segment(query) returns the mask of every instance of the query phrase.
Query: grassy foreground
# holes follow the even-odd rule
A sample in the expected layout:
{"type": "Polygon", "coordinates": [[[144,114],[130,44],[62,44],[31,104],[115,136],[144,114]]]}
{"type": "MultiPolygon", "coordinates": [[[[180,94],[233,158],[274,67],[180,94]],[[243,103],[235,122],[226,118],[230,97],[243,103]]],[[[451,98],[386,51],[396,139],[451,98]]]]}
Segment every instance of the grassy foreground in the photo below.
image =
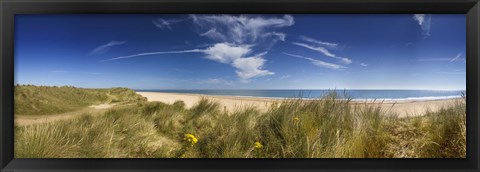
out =
{"type": "MultiPolygon", "coordinates": [[[[65,157],[96,158],[264,158],[387,158],[410,157],[445,158],[450,157],[463,159],[466,155],[466,103],[463,99],[437,112],[426,112],[426,116],[400,118],[381,109],[378,105],[366,104],[352,106],[349,100],[333,93],[314,101],[305,101],[298,99],[289,100],[283,103],[272,105],[267,112],[260,112],[253,107],[241,109],[233,112],[227,112],[216,102],[204,98],[190,109],[186,109],[184,103],[179,101],[171,105],[158,102],[148,102],[144,99],[124,100],[131,103],[120,107],[115,107],[100,115],[85,114],[81,117],[67,120],[15,128],[15,158],[61,158],[65,157]]],[[[86,102],[107,101],[108,95],[112,95],[111,90],[88,90],[88,92],[102,92],[92,98],[86,98],[86,102]]],[[[17,104],[17,96],[15,102],[16,109],[26,108],[22,112],[47,112],[40,110],[28,110],[34,105],[17,104]]],[[[35,107],[42,109],[43,104],[34,103],[35,107]]],[[[67,106],[69,101],[61,101],[67,103],[57,107],[67,106]]],[[[63,87],[55,89],[72,89],[63,87]]],[[[60,95],[54,97],[63,99],[60,95]]]]}

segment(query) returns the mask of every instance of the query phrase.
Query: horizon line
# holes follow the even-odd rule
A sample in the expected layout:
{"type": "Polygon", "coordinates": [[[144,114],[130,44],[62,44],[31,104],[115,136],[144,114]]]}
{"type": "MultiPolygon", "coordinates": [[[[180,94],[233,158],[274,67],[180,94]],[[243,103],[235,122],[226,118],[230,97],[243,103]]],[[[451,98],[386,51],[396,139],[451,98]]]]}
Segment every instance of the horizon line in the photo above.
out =
{"type": "Polygon", "coordinates": [[[238,88],[234,89],[226,88],[227,89],[219,88],[161,88],[157,89],[141,88],[135,88],[122,86],[106,87],[86,87],[70,85],[47,85],[25,84],[21,84],[17,83],[13,86],[20,85],[27,85],[40,86],[55,87],[53,86],[59,87],[70,86],[78,88],[97,89],[121,88],[128,88],[137,91],[151,91],[172,90],[420,90],[441,91],[466,91],[466,88],[458,89],[459,88],[453,89],[437,89],[415,88],[262,88],[258,89],[254,88],[238,88]]]}

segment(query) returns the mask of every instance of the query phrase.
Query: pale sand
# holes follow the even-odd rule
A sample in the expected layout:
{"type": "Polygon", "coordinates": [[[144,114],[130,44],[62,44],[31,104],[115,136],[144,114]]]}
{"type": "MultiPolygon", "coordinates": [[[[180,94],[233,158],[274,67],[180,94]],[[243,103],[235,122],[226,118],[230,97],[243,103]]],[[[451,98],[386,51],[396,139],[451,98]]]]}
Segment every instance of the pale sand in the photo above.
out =
{"type": "Polygon", "coordinates": [[[90,108],[99,109],[107,109],[112,107],[116,105],[117,104],[113,104],[103,103],[105,104],[93,105],[89,106],[90,108]]]}
{"type": "MultiPolygon", "coordinates": [[[[247,97],[225,96],[208,95],[194,94],[172,93],[148,92],[136,92],[145,97],[150,101],[157,101],[169,104],[173,104],[175,101],[180,100],[184,102],[187,108],[189,108],[196,104],[199,100],[203,97],[219,102],[227,111],[231,111],[248,106],[253,106],[262,111],[266,111],[271,104],[275,102],[281,102],[284,100],[278,99],[247,97]]],[[[445,100],[439,100],[417,101],[401,101],[397,102],[391,101],[387,101],[380,103],[379,99],[375,102],[371,101],[356,101],[352,102],[352,105],[365,103],[370,104],[375,104],[379,105],[388,112],[392,112],[396,113],[401,117],[410,116],[414,116],[423,115],[427,109],[433,111],[437,111],[442,107],[446,107],[452,105],[457,99],[449,99],[445,100]]]]}
{"type": "Polygon", "coordinates": [[[15,125],[19,126],[23,126],[35,124],[45,123],[57,121],[70,119],[74,118],[79,117],[84,114],[92,114],[96,115],[101,114],[110,108],[116,106],[116,104],[101,104],[97,105],[92,105],[87,108],[75,111],[58,114],[52,115],[15,115],[14,118],[15,125]]]}

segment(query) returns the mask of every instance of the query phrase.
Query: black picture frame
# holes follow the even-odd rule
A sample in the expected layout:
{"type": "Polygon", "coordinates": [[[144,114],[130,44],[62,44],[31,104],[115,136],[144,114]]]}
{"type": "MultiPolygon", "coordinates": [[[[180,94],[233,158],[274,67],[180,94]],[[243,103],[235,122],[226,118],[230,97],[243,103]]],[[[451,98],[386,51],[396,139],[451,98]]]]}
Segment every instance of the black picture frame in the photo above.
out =
{"type": "Polygon", "coordinates": [[[0,89],[0,167],[1,171],[138,171],[210,171],[215,170],[228,171],[364,171],[479,171],[479,134],[480,128],[478,115],[479,79],[480,68],[479,59],[480,4],[478,0],[294,0],[164,0],[28,0],[0,0],[1,26],[0,89]],[[465,14],[467,18],[467,50],[466,54],[467,66],[467,154],[466,159],[14,159],[13,123],[14,58],[14,14],[146,14],[150,13],[225,13],[229,14],[244,13],[266,14],[271,13],[331,13],[354,14],[394,14],[407,13],[411,14],[426,13],[436,14],[441,13],[465,14]]]}

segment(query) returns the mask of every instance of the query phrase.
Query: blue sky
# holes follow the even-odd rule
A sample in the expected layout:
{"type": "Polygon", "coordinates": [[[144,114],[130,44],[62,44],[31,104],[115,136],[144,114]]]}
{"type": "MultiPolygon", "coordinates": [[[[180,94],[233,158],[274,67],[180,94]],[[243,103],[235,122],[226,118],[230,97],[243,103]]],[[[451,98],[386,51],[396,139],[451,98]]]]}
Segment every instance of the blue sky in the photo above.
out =
{"type": "Polygon", "coordinates": [[[336,15],[332,14],[252,15],[164,15],[17,15],[15,19],[15,83],[41,85],[69,85],[92,88],[125,87],[136,89],[348,89],[438,89],[443,90],[466,89],[466,26],[465,15],[448,14],[336,15]]]}

